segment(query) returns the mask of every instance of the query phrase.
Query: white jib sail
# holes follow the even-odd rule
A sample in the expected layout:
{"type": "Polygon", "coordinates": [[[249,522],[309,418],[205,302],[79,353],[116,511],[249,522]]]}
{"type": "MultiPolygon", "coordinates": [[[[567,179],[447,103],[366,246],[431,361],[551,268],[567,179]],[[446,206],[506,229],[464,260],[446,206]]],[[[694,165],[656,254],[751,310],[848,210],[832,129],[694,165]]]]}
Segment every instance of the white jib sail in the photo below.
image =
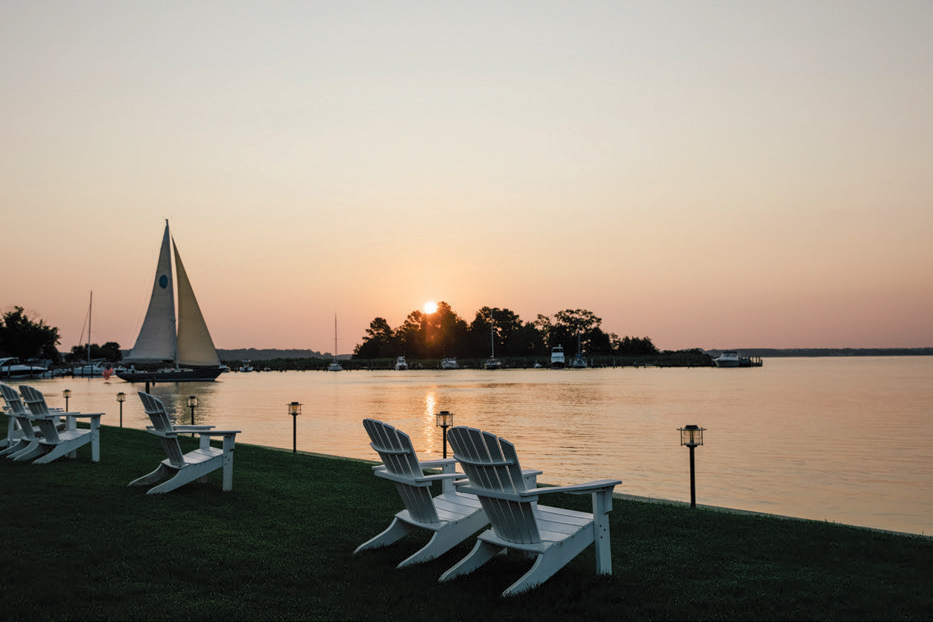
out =
{"type": "Polygon", "coordinates": [[[176,244],[172,239],[173,244],[178,286],[178,330],[177,334],[178,354],[178,361],[179,365],[196,366],[217,366],[221,364],[213,342],[180,257],[176,244]]]}
{"type": "Polygon", "coordinates": [[[155,363],[169,360],[174,361],[176,350],[176,336],[174,290],[171,263],[169,223],[167,221],[158,261],[153,288],[147,312],[134,347],[125,361],[129,363],[155,363]]]}

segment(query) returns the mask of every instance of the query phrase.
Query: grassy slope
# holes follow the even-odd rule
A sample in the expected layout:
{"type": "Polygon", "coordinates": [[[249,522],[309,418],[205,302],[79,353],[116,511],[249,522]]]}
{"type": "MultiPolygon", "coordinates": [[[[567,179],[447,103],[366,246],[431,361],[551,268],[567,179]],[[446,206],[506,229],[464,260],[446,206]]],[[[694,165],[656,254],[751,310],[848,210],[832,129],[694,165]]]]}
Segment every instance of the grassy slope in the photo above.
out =
{"type": "MultiPolygon", "coordinates": [[[[270,619],[386,620],[533,619],[933,619],[933,540],[900,536],[824,523],[727,514],[672,506],[617,500],[612,518],[614,576],[597,577],[591,548],[540,588],[520,597],[503,599],[497,595],[523,573],[530,563],[514,555],[498,558],[469,577],[438,585],[437,576],[470,550],[469,540],[435,562],[396,572],[394,565],[426,542],[426,535],[412,535],[393,547],[352,556],[355,547],[384,528],[401,505],[391,484],[373,477],[369,465],[356,461],[300,455],[240,444],[236,451],[233,493],[220,492],[220,473],[164,496],[145,496],[145,488],[126,488],[127,482],[155,468],[161,458],[158,440],[142,432],[105,427],[102,432],[102,463],[90,463],[90,449],[79,450],[77,461],[62,460],[47,466],[0,461],[0,518],[6,542],[0,608],[6,619],[270,619]]],[[[589,498],[562,496],[548,499],[548,503],[588,510],[589,498]]]]}

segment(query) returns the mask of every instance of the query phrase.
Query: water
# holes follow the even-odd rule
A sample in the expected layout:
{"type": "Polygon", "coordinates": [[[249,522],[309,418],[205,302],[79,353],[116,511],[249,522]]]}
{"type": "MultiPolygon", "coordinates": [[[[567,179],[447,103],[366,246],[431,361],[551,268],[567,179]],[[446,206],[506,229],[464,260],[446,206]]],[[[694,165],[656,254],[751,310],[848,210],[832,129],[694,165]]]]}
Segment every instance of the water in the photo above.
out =
{"type": "MultiPolygon", "coordinates": [[[[516,444],[523,467],[543,469],[542,482],[561,484],[613,477],[624,481],[615,491],[634,495],[689,501],[689,452],[679,445],[679,428],[692,423],[706,428],[704,446],[696,448],[697,503],[917,533],[933,534],[933,452],[925,432],[933,403],[933,357],[779,358],[766,360],[762,369],[636,369],[362,372],[308,372],[225,374],[218,382],[156,385],[152,390],[183,423],[190,423],[187,395],[198,395],[195,422],[242,430],[240,442],[291,449],[293,420],[286,408],[291,401],[304,403],[296,423],[298,450],[375,460],[361,423],[364,417],[380,418],[408,432],[422,457],[440,457],[443,438],[433,415],[442,409],[454,412],[456,425],[467,425],[493,432],[516,444]]],[[[119,425],[118,391],[127,392],[122,425],[142,429],[149,423],[134,392],[144,387],[116,380],[70,378],[29,382],[44,391],[51,405],[63,406],[62,389],[72,389],[71,410],[108,413],[105,425],[119,425]]],[[[107,460],[105,435],[101,455],[107,460]]]]}

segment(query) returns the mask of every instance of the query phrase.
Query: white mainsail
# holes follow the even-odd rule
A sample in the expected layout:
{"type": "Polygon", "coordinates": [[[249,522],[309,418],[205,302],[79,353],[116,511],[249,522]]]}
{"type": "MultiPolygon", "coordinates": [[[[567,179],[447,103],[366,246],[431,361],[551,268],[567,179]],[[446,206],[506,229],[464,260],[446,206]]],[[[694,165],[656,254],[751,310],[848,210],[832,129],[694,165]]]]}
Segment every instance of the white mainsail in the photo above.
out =
{"type": "Polygon", "coordinates": [[[158,363],[169,360],[175,361],[177,346],[175,323],[174,281],[172,275],[169,226],[167,220],[158,261],[153,288],[147,312],[134,347],[125,361],[131,363],[158,363]]]}
{"type": "Polygon", "coordinates": [[[175,245],[167,221],[163,238],[153,287],[148,309],[136,343],[125,362],[132,363],[159,363],[171,360],[174,365],[209,366],[218,366],[220,361],[175,245]],[[175,267],[178,286],[178,318],[176,334],[175,290],[171,264],[172,252],[170,246],[174,246],[175,267]]]}

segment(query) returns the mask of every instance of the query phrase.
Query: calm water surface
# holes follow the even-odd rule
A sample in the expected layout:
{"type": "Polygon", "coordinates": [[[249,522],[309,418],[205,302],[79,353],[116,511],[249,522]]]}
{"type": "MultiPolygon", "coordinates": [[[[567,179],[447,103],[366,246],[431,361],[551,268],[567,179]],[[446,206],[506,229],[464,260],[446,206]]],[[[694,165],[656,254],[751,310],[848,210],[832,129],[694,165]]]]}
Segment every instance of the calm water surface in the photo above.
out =
{"type": "MultiPolygon", "coordinates": [[[[524,467],[543,469],[542,482],[557,484],[608,478],[621,478],[620,493],[689,501],[689,452],[679,445],[678,428],[691,423],[707,428],[704,445],[696,450],[697,503],[925,534],[933,534],[933,448],[926,439],[933,401],[933,357],[779,358],[766,360],[762,369],[637,369],[363,372],[306,372],[226,374],[215,383],[159,384],[151,390],[185,423],[191,422],[186,396],[199,396],[194,421],[242,431],[238,441],[291,449],[293,420],[286,412],[291,400],[304,403],[296,425],[298,450],[375,460],[361,423],[364,417],[380,418],[408,432],[422,457],[439,457],[443,447],[434,416],[439,409],[453,411],[456,423],[491,431],[515,443],[524,467]]],[[[70,409],[108,413],[104,424],[119,425],[118,391],[127,392],[122,425],[140,429],[149,423],[134,392],[144,387],[121,381],[77,378],[29,382],[44,391],[51,405],[64,405],[61,390],[71,388],[70,409]]],[[[105,435],[101,458],[107,460],[105,435]]]]}

